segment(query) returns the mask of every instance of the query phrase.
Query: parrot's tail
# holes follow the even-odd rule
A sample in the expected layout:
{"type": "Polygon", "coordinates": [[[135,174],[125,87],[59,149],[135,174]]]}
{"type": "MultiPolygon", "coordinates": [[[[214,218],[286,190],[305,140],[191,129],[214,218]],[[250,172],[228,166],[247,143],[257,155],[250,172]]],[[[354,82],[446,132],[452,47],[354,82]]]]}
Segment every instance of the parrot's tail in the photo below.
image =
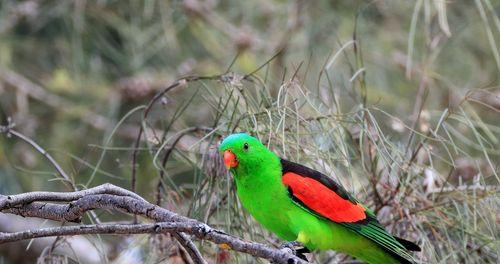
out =
{"type": "Polygon", "coordinates": [[[396,240],[408,250],[411,251],[421,251],[421,248],[419,246],[412,242],[401,238],[395,237],[396,240]]]}
{"type": "MultiPolygon", "coordinates": [[[[416,263],[413,258],[407,256],[403,256],[394,252],[385,249],[385,251],[391,255],[392,257],[396,259],[398,263],[403,264],[414,264],[416,263]]],[[[411,251],[421,251],[420,247],[414,243],[404,239],[396,237],[394,237],[406,250],[411,251]]]]}

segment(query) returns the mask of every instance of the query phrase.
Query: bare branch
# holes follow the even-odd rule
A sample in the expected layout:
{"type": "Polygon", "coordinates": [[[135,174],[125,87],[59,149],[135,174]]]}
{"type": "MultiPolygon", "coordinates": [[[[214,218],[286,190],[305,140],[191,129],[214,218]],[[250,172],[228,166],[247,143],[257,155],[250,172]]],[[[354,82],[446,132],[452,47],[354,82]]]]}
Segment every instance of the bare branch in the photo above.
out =
{"type": "Polygon", "coordinates": [[[66,193],[42,192],[32,192],[8,196],[4,196],[0,195],[0,208],[8,207],[12,207],[21,204],[25,204],[30,203],[36,201],[55,201],[64,202],[73,201],[83,197],[87,195],[98,194],[111,194],[119,196],[126,196],[145,201],[142,197],[134,193],[120,187],[108,183],[85,190],[78,191],[66,193]]]}
{"type": "Polygon", "coordinates": [[[86,225],[81,225],[57,227],[43,228],[35,230],[22,231],[20,232],[6,233],[0,232],[0,244],[36,238],[56,236],[68,236],[94,234],[135,234],[168,232],[176,230],[184,230],[193,229],[194,224],[190,223],[175,222],[169,223],[162,222],[164,223],[148,224],[108,224],[86,225]]]}
{"type": "Polygon", "coordinates": [[[117,224],[81,225],[46,228],[12,233],[0,233],[0,244],[17,241],[36,238],[54,236],[65,236],[95,234],[114,234],[118,235],[129,234],[159,233],[170,232],[183,232],[191,234],[200,239],[211,241],[218,244],[227,244],[234,250],[270,260],[279,263],[291,263],[304,264],[309,263],[300,259],[284,250],[274,249],[260,243],[245,241],[210,227],[200,222],[194,221],[190,222],[164,222],[152,224],[133,224],[129,225],[117,224]]]}
{"type": "Polygon", "coordinates": [[[86,234],[130,234],[172,232],[188,252],[196,263],[206,263],[201,254],[186,234],[192,235],[199,239],[206,240],[219,244],[225,244],[234,250],[270,260],[276,263],[298,263],[303,264],[307,263],[285,250],[276,249],[259,243],[246,241],[210,227],[202,222],[182,216],[153,204],[121,188],[108,184],[83,191],[64,193],[34,192],[8,196],[0,196],[0,212],[30,217],[35,217],[63,222],[79,222],[86,212],[96,209],[116,210],[144,217],[159,222],[155,224],[136,224],[132,225],[114,224],[81,225],[75,226],[66,226],[25,231],[14,233],[0,233],[0,244],[10,242],[40,237],[55,236],[64,236],[86,234]],[[51,203],[43,201],[60,202],[70,202],[68,203],[51,203]]]}

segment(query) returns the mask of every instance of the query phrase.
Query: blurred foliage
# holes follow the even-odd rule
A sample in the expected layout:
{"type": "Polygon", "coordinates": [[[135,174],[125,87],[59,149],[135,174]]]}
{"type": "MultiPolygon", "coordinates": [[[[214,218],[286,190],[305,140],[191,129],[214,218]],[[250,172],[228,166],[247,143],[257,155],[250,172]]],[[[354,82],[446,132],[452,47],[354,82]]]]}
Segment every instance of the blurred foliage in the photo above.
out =
{"type": "MultiPolygon", "coordinates": [[[[378,213],[381,220],[394,233],[419,242],[425,250],[416,256],[424,263],[494,263],[500,252],[498,241],[499,208],[498,189],[499,184],[500,38],[500,2],[496,0],[454,1],[428,0],[406,1],[215,1],[186,0],[182,1],[84,1],[25,1],[3,0],[0,4],[0,101],[3,123],[10,117],[18,131],[31,138],[52,154],[81,189],[107,182],[130,188],[135,141],[141,125],[145,130],[137,161],[137,191],[151,201],[157,199],[158,178],[163,173],[162,205],[177,212],[206,221],[235,235],[275,244],[277,240],[259,227],[239,206],[230,177],[223,169],[214,146],[221,137],[233,131],[247,131],[257,135],[281,155],[332,174],[378,213]],[[183,76],[212,76],[219,74],[226,75],[184,84],[162,96],[144,119],[144,109],[154,95],[183,76]],[[186,134],[172,152],[164,169],[161,160],[178,136],[186,134]],[[461,190],[473,186],[471,191],[461,190]]],[[[1,137],[3,150],[0,154],[0,193],[37,190],[67,191],[49,162],[29,145],[12,137],[1,137]]],[[[136,261],[155,262],[171,252],[159,250],[158,259],[147,254],[150,247],[169,244],[170,238],[154,238],[147,244],[143,236],[133,240],[97,239],[96,248],[109,242],[112,253],[102,253],[101,260],[120,259],[120,248],[131,247],[136,261]]],[[[347,261],[342,255],[330,251],[315,255],[317,263],[347,261]]],[[[217,260],[223,250],[203,243],[207,258],[217,260]]],[[[251,257],[229,252],[231,262],[251,262],[251,257]]],[[[122,220],[123,216],[103,214],[103,220],[122,220]]]]}

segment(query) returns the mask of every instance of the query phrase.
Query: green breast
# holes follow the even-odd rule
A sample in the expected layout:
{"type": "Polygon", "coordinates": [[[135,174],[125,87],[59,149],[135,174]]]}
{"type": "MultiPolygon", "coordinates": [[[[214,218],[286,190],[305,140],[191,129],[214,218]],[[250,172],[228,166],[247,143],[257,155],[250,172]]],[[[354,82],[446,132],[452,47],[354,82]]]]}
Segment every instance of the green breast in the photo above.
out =
{"type": "Polygon", "coordinates": [[[274,180],[272,183],[261,181],[255,178],[251,181],[237,177],[236,179],[237,193],[241,203],[252,216],[263,226],[274,233],[279,237],[285,240],[292,240],[296,239],[297,234],[291,230],[289,223],[290,221],[290,215],[294,205],[288,196],[286,188],[279,182],[277,184],[274,180]]]}

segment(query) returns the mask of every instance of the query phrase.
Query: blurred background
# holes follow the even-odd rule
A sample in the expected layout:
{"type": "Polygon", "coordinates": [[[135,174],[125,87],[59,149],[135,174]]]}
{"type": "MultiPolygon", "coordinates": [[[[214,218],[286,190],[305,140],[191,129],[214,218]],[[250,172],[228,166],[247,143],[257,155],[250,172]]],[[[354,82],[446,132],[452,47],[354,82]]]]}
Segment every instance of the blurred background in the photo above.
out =
{"type": "MultiPolygon", "coordinates": [[[[334,1],[220,1],[216,0],[154,1],[84,1],[2,0],[0,4],[0,99],[2,126],[9,126],[49,152],[80,190],[108,182],[136,191],[150,201],[241,237],[278,246],[281,242],[259,226],[239,205],[230,176],[221,164],[216,148],[220,139],[234,131],[246,131],[257,136],[283,157],[306,164],[330,175],[342,183],[377,213],[380,220],[393,233],[418,243],[424,250],[415,257],[423,263],[497,263],[500,250],[499,236],[500,88],[500,0],[334,1]],[[153,97],[174,83],[173,89],[153,97]]],[[[176,241],[167,235],[158,236],[138,235],[129,237],[81,236],[64,239],[42,239],[0,246],[0,263],[189,263],[190,259],[176,241]]],[[[0,160],[0,194],[10,194],[31,191],[71,191],[47,159],[33,148],[33,144],[2,130],[0,160]]],[[[203,242],[197,244],[210,263],[265,263],[260,260],[203,242]]],[[[56,225],[51,222],[0,214],[0,231],[11,231],[56,225]]],[[[311,257],[318,263],[356,263],[352,259],[334,252],[317,252],[311,257]]],[[[98,212],[99,219],[107,221],[131,221],[131,217],[122,213],[98,212]]]]}

